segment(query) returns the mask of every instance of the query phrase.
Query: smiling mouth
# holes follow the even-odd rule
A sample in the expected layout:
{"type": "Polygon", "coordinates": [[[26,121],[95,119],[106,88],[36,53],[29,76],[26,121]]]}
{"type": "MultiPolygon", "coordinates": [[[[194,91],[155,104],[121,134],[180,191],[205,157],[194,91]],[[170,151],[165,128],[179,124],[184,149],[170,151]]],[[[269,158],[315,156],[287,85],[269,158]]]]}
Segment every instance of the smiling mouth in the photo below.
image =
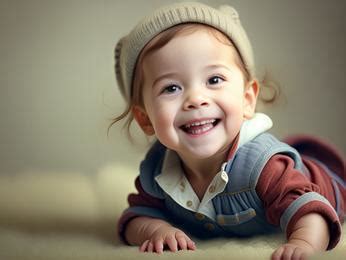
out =
{"type": "Polygon", "coordinates": [[[195,121],[194,122],[182,125],[180,128],[181,129],[186,133],[192,135],[200,135],[205,133],[209,131],[215,127],[220,121],[220,119],[209,119],[205,120],[195,121]]]}

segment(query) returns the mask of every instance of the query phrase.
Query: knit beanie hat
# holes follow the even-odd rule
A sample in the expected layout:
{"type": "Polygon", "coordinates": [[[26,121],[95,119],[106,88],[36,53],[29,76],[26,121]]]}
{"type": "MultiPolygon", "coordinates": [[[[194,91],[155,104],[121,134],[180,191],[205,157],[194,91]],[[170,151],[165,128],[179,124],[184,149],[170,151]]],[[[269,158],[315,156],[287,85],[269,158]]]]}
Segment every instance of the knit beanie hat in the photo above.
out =
{"type": "Polygon", "coordinates": [[[141,20],[133,30],[126,36],[120,39],[117,44],[115,50],[115,69],[118,86],[123,96],[129,103],[132,95],[132,89],[136,63],[141,52],[148,42],[160,33],[167,29],[176,25],[187,23],[194,23],[205,24],[215,28],[223,33],[230,38],[237,49],[242,59],[246,69],[252,78],[255,75],[254,60],[252,48],[248,38],[240,22],[238,13],[233,7],[224,5],[219,7],[219,9],[215,9],[204,4],[195,2],[181,2],[159,8],[150,15],[141,20]]]}

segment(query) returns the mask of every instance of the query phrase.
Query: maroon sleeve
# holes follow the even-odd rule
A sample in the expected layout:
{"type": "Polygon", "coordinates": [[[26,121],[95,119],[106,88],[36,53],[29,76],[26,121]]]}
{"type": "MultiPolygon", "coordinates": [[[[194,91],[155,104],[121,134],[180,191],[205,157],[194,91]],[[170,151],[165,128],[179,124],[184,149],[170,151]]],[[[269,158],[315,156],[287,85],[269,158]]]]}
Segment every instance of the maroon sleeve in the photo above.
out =
{"type": "Polygon", "coordinates": [[[139,211],[131,210],[131,208],[136,207],[143,207],[154,208],[159,210],[163,210],[165,208],[164,201],[161,199],[156,198],[152,196],[145,192],[140,182],[140,180],[138,176],[135,181],[135,186],[138,192],[139,193],[133,193],[129,194],[128,198],[129,208],[126,209],[123,213],[118,221],[118,233],[121,239],[125,242],[126,242],[126,240],[124,234],[127,225],[130,221],[136,217],[141,216],[143,215],[138,212],[139,211]]]}
{"type": "Polygon", "coordinates": [[[304,163],[309,172],[308,177],[294,168],[294,161],[289,157],[285,155],[277,154],[270,159],[263,170],[256,186],[256,190],[266,209],[266,215],[268,222],[274,225],[279,226],[286,231],[287,238],[291,235],[296,222],[304,215],[310,213],[319,213],[325,218],[329,225],[330,231],[330,238],[329,249],[334,247],[339,241],[341,234],[341,225],[338,217],[334,209],[335,205],[334,191],[329,177],[320,166],[314,163],[304,159],[304,163]],[[283,217],[289,208],[293,213],[286,221],[283,217]],[[305,200],[307,192],[313,195],[310,200],[305,200]],[[293,204],[297,204],[296,209],[292,210],[293,204]],[[304,195],[304,199],[300,200],[304,195]]]}

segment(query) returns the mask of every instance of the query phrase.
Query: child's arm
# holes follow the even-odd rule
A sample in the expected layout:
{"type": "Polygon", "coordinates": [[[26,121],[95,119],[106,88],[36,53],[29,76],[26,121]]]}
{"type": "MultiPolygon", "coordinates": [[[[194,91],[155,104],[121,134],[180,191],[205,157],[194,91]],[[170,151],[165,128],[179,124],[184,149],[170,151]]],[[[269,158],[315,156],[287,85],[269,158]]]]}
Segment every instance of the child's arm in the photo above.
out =
{"type": "Polygon", "coordinates": [[[175,252],[179,249],[185,250],[186,249],[191,250],[195,250],[195,244],[185,233],[178,229],[172,226],[167,222],[162,220],[148,217],[136,217],[128,223],[126,229],[125,233],[125,237],[128,243],[132,245],[140,245],[140,252],[153,252],[162,253],[165,245],[167,245],[171,251],[175,252]]]}
{"type": "Polygon", "coordinates": [[[119,220],[118,225],[118,231],[121,238],[132,245],[139,245],[142,252],[155,252],[159,253],[163,252],[164,247],[167,246],[172,251],[176,251],[179,249],[186,249],[195,250],[195,243],[182,231],[170,225],[168,222],[164,221],[166,208],[163,200],[152,196],[145,191],[142,186],[139,177],[137,177],[135,183],[138,194],[130,194],[128,197],[128,201],[130,206],[123,214],[119,220]],[[132,207],[144,207],[146,210],[142,213],[135,210],[131,210],[132,207]],[[150,212],[153,217],[145,216],[150,212]]]}
{"type": "Polygon", "coordinates": [[[314,180],[314,184],[303,174],[298,171],[294,168],[294,161],[285,155],[278,154],[273,156],[269,161],[263,170],[258,182],[256,189],[266,209],[266,215],[268,222],[281,228],[287,232],[288,243],[282,246],[273,253],[272,259],[278,259],[280,254],[290,255],[297,254],[303,250],[305,254],[310,254],[322,250],[334,248],[340,239],[342,227],[337,213],[333,207],[334,195],[333,185],[329,176],[322,167],[312,161],[304,158],[304,163],[309,170],[309,176],[314,180]]]}
{"type": "Polygon", "coordinates": [[[306,259],[310,255],[314,253],[319,252],[326,250],[329,242],[329,230],[328,225],[324,218],[320,215],[315,213],[311,213],[304,216],[297,221],[289,238],[287,243],[279,247],[272,255],[272,260],[287,259],[306,259]]]}

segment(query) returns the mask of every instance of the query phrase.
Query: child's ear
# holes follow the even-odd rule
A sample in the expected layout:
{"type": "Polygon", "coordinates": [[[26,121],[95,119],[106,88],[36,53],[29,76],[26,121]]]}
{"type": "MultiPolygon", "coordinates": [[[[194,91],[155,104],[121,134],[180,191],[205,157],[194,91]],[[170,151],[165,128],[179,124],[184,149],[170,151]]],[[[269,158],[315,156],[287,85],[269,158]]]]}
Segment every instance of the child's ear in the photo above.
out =
{"type": "Polygon", "coordinates": [[[244,92],[244,116],[243,114],[244,119],[251,119],[253,116],[255,112],[258,94],[259,94],[259,85],[258,81],[254,79],[254,80],[249,81],[245,87],[244,92]]]}
{"type": "Polygon", "coordinates": [[[145,110],[139,106],[135,106],[132,108],[132,112],[134,117],[136,121],[139,125],[143,131],[146,135],[150,136],[155,134],[155,131],[147,114],[145,110]]]}

